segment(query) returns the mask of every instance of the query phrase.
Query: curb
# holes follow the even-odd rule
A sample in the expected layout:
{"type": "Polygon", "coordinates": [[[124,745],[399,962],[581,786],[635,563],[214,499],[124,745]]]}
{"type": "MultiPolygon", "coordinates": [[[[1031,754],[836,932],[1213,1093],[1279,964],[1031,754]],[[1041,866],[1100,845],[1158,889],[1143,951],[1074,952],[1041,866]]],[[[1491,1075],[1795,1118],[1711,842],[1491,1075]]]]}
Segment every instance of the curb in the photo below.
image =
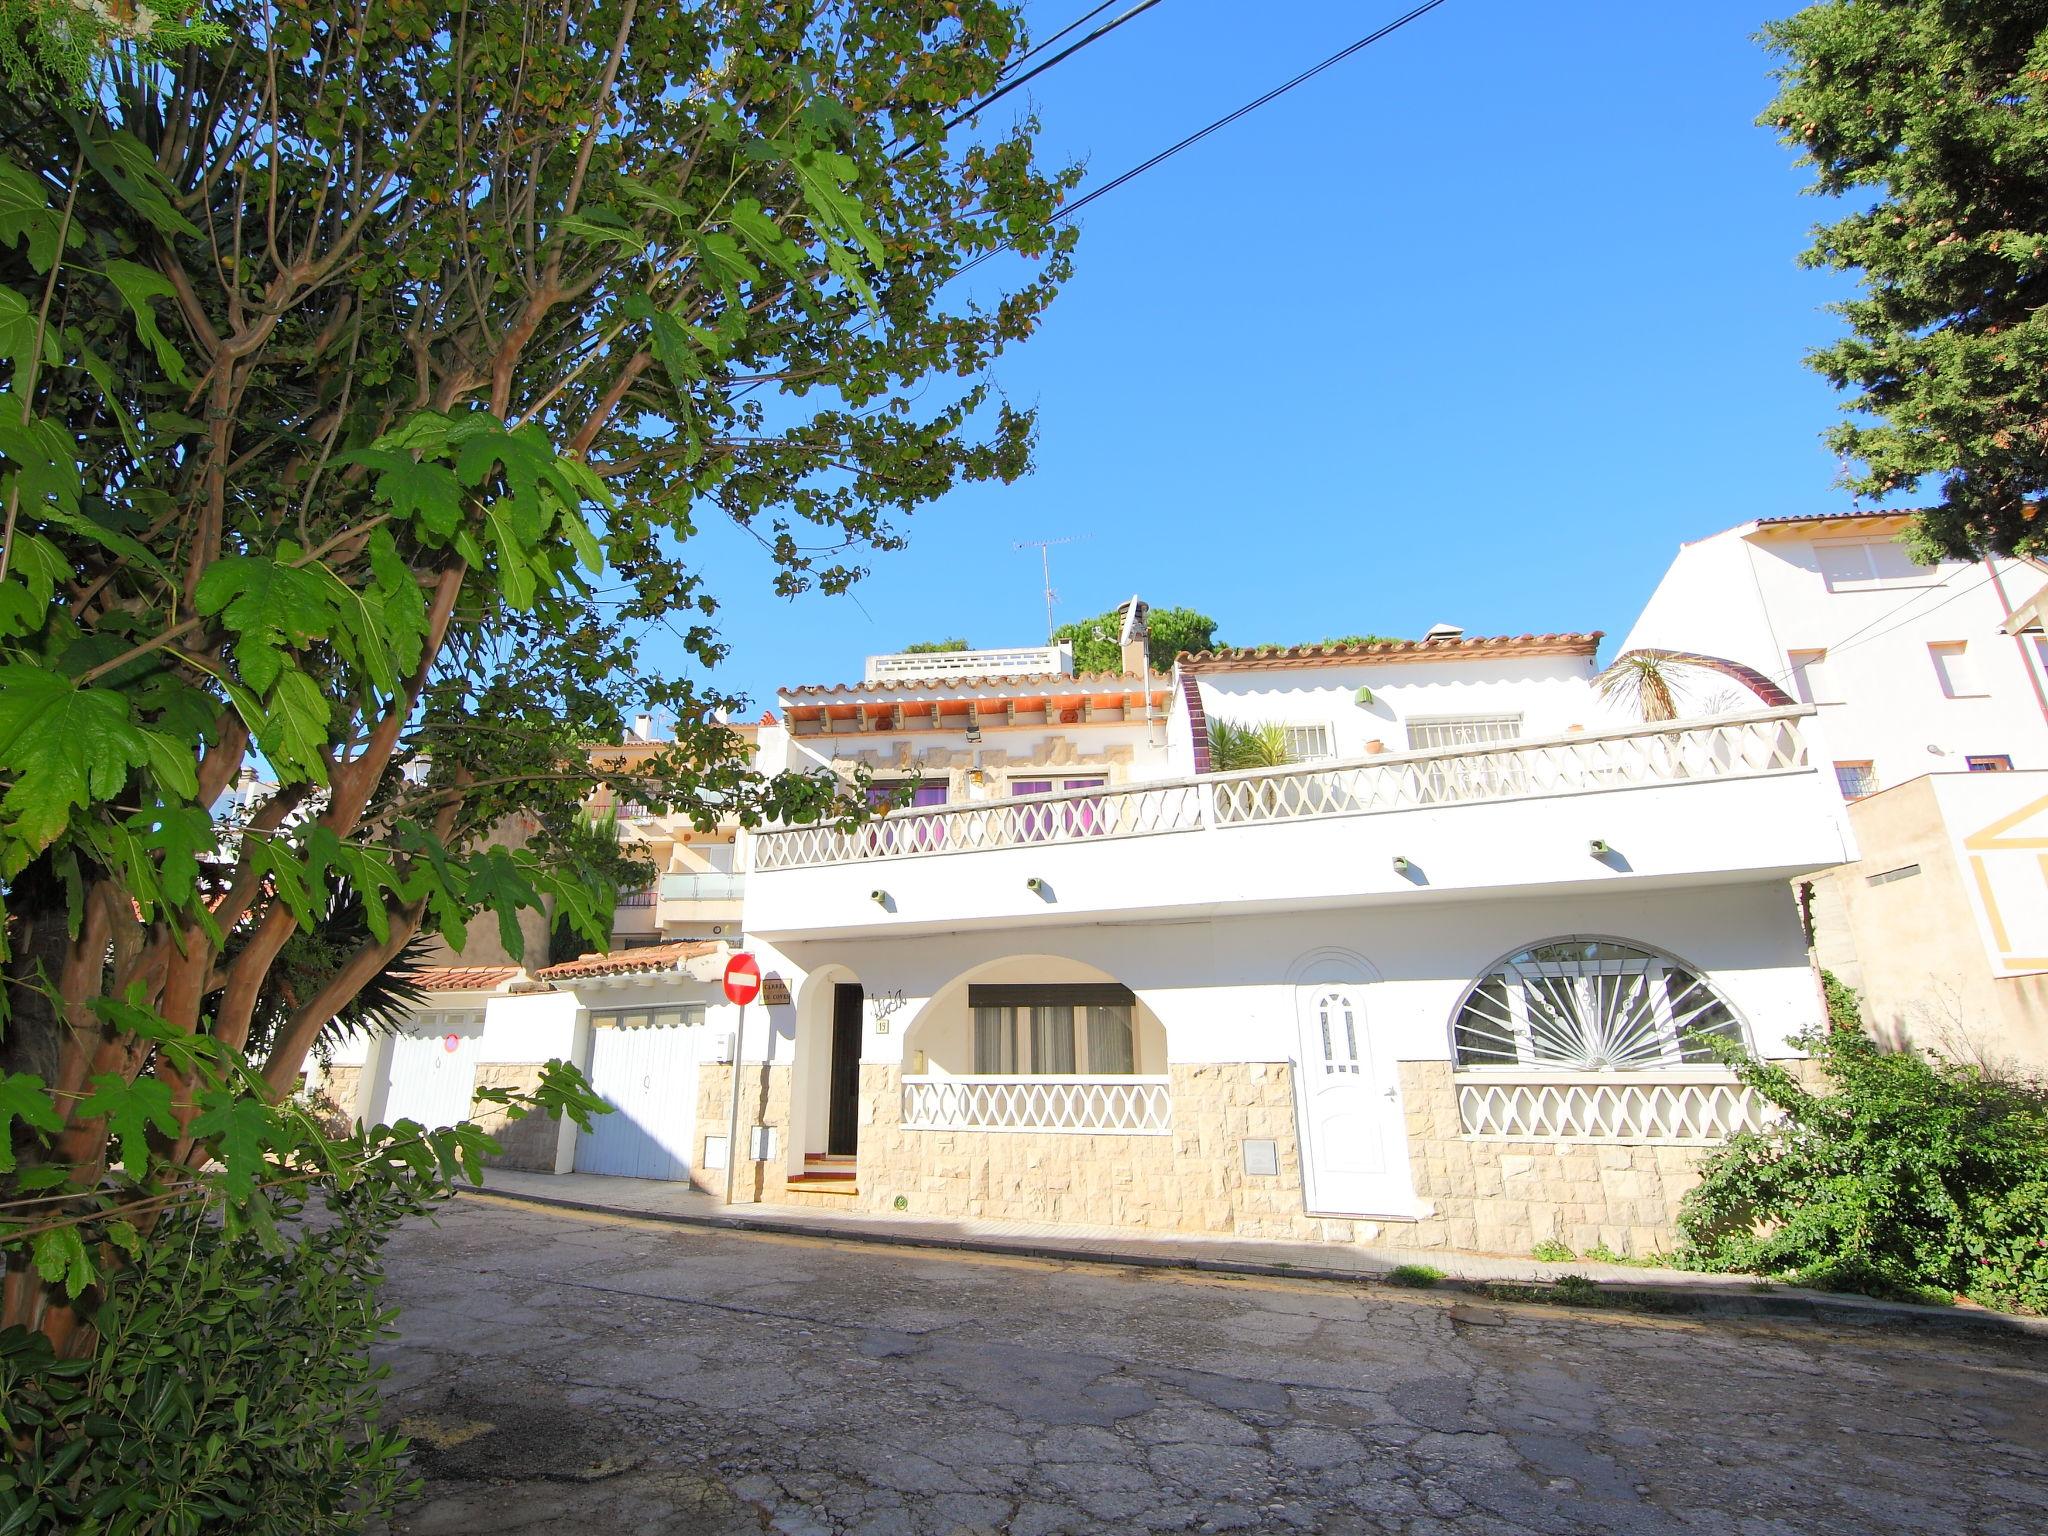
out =
{"type": "Polygon", "coordinates": [[[611,1216],[675,1226],[943,1252],[971,1253],[1049,1261],[1382,1287],[1414,1296],[1459,1294],[1496,1305],[1561,1305],[1581,1314],[1608,1311],[1822,1323],[1961,1336],[2048,1341],[2048,1317],[2028,1317],[1974,1308],[1947,1308],[1791,1289],[1758,1291],[1713,1287],[1662,1288],[1598,1282],[1598,1300],[1589,1303],[1561,1298],[1555,1280],[1488,1281],[1450,1275],[1430,1288],[1389,1286],[1384,1273],[1155,1253],[1084,1250],[1052,1243],[965,1237],[954,1238],[849,1225],[785,1221],[770,1217],[650,1211],[554,1196],[468,1188],[457,1191],[461,1197],[611,1216]]]}

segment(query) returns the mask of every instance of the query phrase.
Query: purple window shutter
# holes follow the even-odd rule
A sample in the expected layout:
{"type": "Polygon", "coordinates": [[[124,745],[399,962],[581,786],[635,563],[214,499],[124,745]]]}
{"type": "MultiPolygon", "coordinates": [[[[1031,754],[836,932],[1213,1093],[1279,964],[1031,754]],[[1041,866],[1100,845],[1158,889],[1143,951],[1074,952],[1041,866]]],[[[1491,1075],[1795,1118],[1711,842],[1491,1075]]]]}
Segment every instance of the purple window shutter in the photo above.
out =
{"type": "Polygon", "coordinates": [[[921,785],[914,790],[912,805],[917,806],[925,806],[942,805],[947,803],[947,786],[943,783],[921,785]]]}

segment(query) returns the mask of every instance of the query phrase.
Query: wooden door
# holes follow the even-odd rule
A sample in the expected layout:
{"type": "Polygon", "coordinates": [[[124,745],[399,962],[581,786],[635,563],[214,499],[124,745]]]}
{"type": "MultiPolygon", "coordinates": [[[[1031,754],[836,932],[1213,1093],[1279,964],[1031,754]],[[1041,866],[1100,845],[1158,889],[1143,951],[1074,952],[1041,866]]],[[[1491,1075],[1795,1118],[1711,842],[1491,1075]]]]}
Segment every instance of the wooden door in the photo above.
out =
{"type": "Polygon", "coordinates": [[[858,1115],[862,1019],[864,995],[860,985],[838,983],[834,992],[833,1025],[829,1094],[827,1149],[828,1155],[852,1155],[856,1153],[858,1115]]]}

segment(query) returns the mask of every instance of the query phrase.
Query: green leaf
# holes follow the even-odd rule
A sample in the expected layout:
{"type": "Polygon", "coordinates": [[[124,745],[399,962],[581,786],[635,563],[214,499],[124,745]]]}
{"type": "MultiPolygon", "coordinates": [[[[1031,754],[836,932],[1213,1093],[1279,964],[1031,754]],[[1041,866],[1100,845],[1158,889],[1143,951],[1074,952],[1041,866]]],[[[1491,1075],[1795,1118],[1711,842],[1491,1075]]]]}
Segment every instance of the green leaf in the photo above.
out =
{"type": "Polygon", "coordinates": [[[36,1074],[0,1072],[0,1134],[0,1172],[10,1172],[16,1167],[13,1149],[13,1123],[18,1120],[31,1130],[54,1133],[62,1129],[65,1123],[40,1077],[36,1074]]]}
{"type": "Polygon", "coordinates": [[[392,509],[393,515],[402,520],[417,520],[432,532],[446,538],[463,517],[464,499],[461,485],[447,465],[429,460],[416,460],[407,452],[370,448],[339,457],[376,469],[375,495],[392,509]]]}
{"type": "Polygon", "coordinates": [[[96,1271],[76,1226],[68,1226],[38,1234],[33,1241],[33,1261],[39,1275],[49,1284],[63,1283],[68,1298],[75,1298],[94,1282],[96,1271]]]}
{"type": "Polygon", "coordinates": [[[728,220],[734,230],[754,249],[791,275],[799,275],[804,265],[802,251],[763,210],[757,199],[749,197],[738,200],[729,212],[728,220]]]}
{"type": "Polygon", "coordinates": [[[48,520],[69,527],[83,522],[86,536],[112,546],[113,536],[102,537],[105,531],[79,514],[82,485],[78,467],[76,444],[61,425],[39,416],[22,419],[20,398],[10,393],[0,393],[0,452],[15,464],[23,503],[48,520]]]}
{"type": "Polygon", "coordinates": [[[618,213],[606,208],[591,208],[581,214],[558,216],[552,222],[552,231],[574,234],[594,243],[614,245],[635,255],[645,254],[647,243],[618,213]]]}
{"type": "MultiPolygon", "coordinates": [[[[37,348],[37,316],[27,298],[11,288],[0,286],[0,357],[15,362],[18,377],[37,348]]],[[[41,350],[44,362],[55,364],[62,360],[55,329],[46,327],[42,339],[41,350]]]]}
{"type": "Polygon", "coordinates": [[[150,1156],[147,1131],[152,1126],[170,1136],[180,1129],[173,1108],[170,1085],[154,1077],[139,1077],[131,1083],[113,1072],[93,1076],[92,1090],[79,1105],[76,1114],[85,1119],[105,1118],[111,1140],[118,1144],[120,1161],[129,1177],[139,1180],[147,1173],[150,1156]]]}
{"type": "Polygon", "coordinates": [[[26,239],[30,262],[37,273],[46,273],[56,258],[61,218],[49,205],[42,181],[0,154],[0,243],[12,246],[26,239]]]}
{"type": "Polygon", "coordinates": [[[283,560],[234,555],[216,561],[203,573],[195,590],[195,606],[202,615],[219,617],[235,635],[235,656],[244,681],[260,692],[269,693],[288,663],[287,653],[333,633],[335,617],[330,586],[314,571],[283,560]]]}
{"type": "Polygon", "coordinates": [[[856,167],[850,159],[837,153],[808,151],[790,159],[808,204],[822,225],[855,241],[876,267],[884,264],[886,253],[877,235],[867,226],[864,209],[857,199],[843,188],[856,177],[856,167]]]}
{"type": "Polygon", "coordinates": [[[697,234],[694,238],[701,264],[721,287],[734,290],[742,285],[758,281],[759,273],[741,252],[737,243],[731,236],[717,231],[697,234]]]}
{"type": "Polygon", "coordinates": [[[0,636],[31,634],[41,629],[50,617],[50,605],[58,580],[70,576],[70,566],[56,546],[40,534],[26,533],[18,528],[8,575],[0,585],[0,636]]]}
{"type": "Polygon", "coordinates": [[[164,334],[150,305],[152,299],[175,296],[175,289],[169,280],[154,270],[126,260],[109,259],[102,268],[132,312],[137,336],[152,349],[159,365],[172,382],[181,386],[189,383],[184,361],[173,343],[164,334]]]}
{"type": "MultiPolygon", "coordinates": [[[[202,232],[171,205],[172,187],[145,146],[134,137],[121,131],[80,132],[79,136],[88,159],[113,188],[117,195],[162,234],[200,238],[202,232]]],[[[74,132],[84,126],[73,118],[74,132]]]]}
{"type": "Polygon", "coordinates": [[[223,1183],[232,1199],[245,1202],[254,1191],[259,1177],[267,1171],[266,1152],[280,1133],[276,1115],[270,1106],[252,1095],[218,1087],[201,1093],[201,1110],[188,1127],[190,1134],[211,1146],[224,1167],[223,1183]]]}
{"type": "Polygon", "coordinates": [[[321,751],[327,740],[331,704],[317,683],[304,672],[289,669],[280,676],[256,729],[258,742],[275,766],[291,769],[324,785],[327,781],[327,771],[321,751]]]}
{"type": "Polygon", "coordinates": [[[0,802],[0,829],[9,841],[0,857],[0,874],[13,875],[63,831],[72,810],[119,794],[132,768],[153,766],[158,746],[130,721],[127,698],[111,690],[78,687],[71,679],[39,667],[17,664],[0,667],[0,764],[15,780],[0,802]]]}
{"type": "Polygon", "coordinates": [[[372,580],[364,592],[389,644],[396,665],[408,676],[418,668],[428,627],[425,595],[386,528],[375,529],[368,544],[372,580]]]}

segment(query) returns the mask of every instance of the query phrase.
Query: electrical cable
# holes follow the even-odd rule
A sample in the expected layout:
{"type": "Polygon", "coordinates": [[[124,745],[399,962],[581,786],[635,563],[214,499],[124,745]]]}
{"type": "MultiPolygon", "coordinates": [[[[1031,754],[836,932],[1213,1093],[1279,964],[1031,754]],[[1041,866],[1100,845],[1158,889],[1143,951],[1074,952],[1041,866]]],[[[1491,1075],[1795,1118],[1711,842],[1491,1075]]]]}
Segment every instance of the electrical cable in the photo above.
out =
{"type": "MultiPolygon", "coordinates": [[[[948,130],[1085,48],[1116,30],[1126,23],[1159,4],[1162,0],[1140,0],[1128,11],[1097,28],[1044,62],[1008,80],[987,96],[963,109],[945,122],[943,126],[948,130]]],[[[1079,26],[1106,6],[1100,8],[1072,26],[1079,26]]]]}

